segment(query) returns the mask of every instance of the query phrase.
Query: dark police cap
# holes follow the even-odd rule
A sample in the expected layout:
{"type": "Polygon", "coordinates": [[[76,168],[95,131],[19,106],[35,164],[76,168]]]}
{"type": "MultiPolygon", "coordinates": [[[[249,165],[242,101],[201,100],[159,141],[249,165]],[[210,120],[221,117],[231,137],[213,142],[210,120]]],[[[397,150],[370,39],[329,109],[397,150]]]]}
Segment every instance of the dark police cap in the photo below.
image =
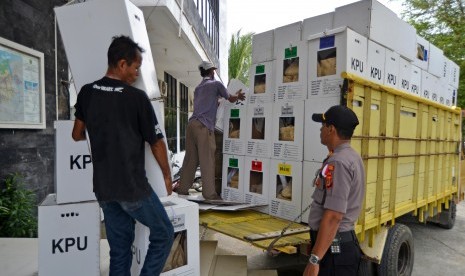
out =
{"type": "Polygon", "coordinates": [[[328,109],[324,114],[318,113],[314,113],[312,116],[312,121],[319,122],[331,125],[334,125],[338,129],[349,129],[353,130],[359,123],[358,119],[355,113],[350,109],[345,106],[340,105],[336,105],[328,109]]]}

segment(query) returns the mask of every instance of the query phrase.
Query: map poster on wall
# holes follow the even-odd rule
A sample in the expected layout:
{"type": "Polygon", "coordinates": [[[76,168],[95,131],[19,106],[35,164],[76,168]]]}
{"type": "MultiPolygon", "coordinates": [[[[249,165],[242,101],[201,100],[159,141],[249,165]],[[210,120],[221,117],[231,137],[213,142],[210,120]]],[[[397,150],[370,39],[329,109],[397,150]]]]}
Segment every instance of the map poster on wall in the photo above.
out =
{"type": "Polygon", "coordinates": [[[34,50],[0,37],[0,128],[29,128],[42,129],[46,127],[45,120],[44,58],[43,53],[34,50]]]}

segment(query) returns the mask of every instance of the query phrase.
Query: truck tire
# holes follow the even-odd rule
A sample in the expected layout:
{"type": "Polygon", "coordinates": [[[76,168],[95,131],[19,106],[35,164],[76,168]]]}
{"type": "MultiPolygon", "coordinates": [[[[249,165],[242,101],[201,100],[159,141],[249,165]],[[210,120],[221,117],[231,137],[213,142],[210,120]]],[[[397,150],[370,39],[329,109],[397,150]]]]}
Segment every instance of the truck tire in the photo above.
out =
{"type": "Polygon", "coordinates": [[[443,228],[447,229],[451,229],[454,227],[456,219],[456,205],[455,203],[452,199],[449,203],[449,209],[444,209],[444,203],[443,205],[443,209],[441,213],[439,214],[438,225],[443,228]]]}
{"type": "Polygon", "coordinates": [[[378,267],[378,276],[410,276],[413,270],[414,256],[414,244],[411,230],[406,226],[402,224],[396,224],[389,229],[388,235],[382,256],[381,263],[378,267]]]}

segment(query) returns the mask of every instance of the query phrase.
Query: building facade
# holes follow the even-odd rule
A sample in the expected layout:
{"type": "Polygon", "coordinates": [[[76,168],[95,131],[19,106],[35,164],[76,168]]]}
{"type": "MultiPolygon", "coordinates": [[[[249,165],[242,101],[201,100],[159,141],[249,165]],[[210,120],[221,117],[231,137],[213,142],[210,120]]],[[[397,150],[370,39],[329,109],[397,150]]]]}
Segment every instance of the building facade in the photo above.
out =
{"type": "MultiPolygon", "coordinates": [[[[0,123],[0,179],[3,180],[9,174],[18,173],[24,177],[26,186],[37,194],[37,201],[40,202],[47,194],[55,192],[54,184],[55,172],[55,140],[54,121],[73,119],[73,107],[77,95],[71,76],[68,71],[68,64],[53,10],[57,6],[78,4],[86,1],[52,0],[48,1],[30,0],[2,0],[0,4],[0,37],[44,54],[45,129],[24,129],[20,127],[10,128],[0,123]]],[[[189,114],[192,110],[193,91],[201,79],[197,66],[203,60],[209,60],[218,65],[219,78],[225,82],[227,78],[227,61],[225,0],[162,0],[156,1],[130,0],[143,11],[161,93],[164,107],[161,111],[170,149],[173,153],[184,149],[185,130],[189,114]]]]}

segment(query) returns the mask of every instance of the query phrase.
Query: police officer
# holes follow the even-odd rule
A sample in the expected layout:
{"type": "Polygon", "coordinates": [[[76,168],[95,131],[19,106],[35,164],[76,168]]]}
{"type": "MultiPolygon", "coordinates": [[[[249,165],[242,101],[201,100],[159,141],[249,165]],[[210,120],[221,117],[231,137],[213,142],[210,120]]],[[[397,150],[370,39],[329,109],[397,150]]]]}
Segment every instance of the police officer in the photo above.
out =
{"type": "Polygon", "coordinates": [[[345,106],[338,105],[330,108],[323,114],[312,114],[312,121],[321,122],[320,135],[321,143],[329,149],[329,155],[324,161],[314,180],[315,191],[312,196],[313,200],[308,221],[312,245],[311,255],[304,273],[305,276],[328,275],[342,275],[346,276],[357,275],[361,254],[360,248],[354,230],[354,224],[360,214],[365,190],[365,174],[362,160],[359,154],[351,148],[350,142],[354,129],[359,123],[358,119],[354,112],[345,106]]]}

